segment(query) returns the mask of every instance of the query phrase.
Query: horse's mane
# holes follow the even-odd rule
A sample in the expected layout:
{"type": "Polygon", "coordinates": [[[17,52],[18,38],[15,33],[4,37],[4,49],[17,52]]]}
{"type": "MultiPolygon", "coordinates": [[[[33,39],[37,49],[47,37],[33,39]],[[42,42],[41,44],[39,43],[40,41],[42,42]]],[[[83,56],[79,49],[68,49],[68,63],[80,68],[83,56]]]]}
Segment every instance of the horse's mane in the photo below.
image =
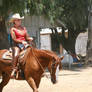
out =
{"type": "Polygon", "coordinates": [[[52,54],[56,55],[56,53],[52,51],[48,50],[41,49],[44,51],[50,54],[52,54]]]}
{"type": "Polygon", "coordinates": [[[57,59],[59,57],[55,54],[57,53],[52,52],[54,51],[43,50],[35,48],[30,48],[32,47],[28,48],[27,47],[27,51],[25,55],[25,60],[30,54],[31,53],[33,52],[36,56],[41,57],[48,57],[50,60],[52,58],[57,59]]]}
{"type": "Polygon", "coordinates": [[[52,56],[56,58],[54,59],[58,59],[59,57],[55,52],[47,50],[43,50],[43,51],[52,56]]]}

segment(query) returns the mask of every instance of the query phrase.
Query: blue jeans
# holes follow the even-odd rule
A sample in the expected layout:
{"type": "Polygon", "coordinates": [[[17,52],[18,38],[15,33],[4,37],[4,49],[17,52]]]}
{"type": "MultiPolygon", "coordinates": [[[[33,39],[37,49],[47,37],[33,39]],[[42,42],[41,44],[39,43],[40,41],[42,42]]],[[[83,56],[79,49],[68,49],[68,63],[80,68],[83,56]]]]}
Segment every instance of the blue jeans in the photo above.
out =
{"type": "Polygon", "coordinates": [[[25,46],[22,44],[17,44],[17,46],[21,49],[23,49],[25,46]]]}

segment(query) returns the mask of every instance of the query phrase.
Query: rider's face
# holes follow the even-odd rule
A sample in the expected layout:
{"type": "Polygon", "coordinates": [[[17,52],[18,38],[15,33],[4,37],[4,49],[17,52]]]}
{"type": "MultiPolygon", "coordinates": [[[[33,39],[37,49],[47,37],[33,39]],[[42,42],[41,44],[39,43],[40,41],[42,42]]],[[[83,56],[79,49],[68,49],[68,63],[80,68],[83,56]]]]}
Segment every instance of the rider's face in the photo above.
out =
{"type": "Polygon", "coordinates": [[[14,22],[17,26],[20,26],[21,24],[21,19],[15,19],[14,22]]]}

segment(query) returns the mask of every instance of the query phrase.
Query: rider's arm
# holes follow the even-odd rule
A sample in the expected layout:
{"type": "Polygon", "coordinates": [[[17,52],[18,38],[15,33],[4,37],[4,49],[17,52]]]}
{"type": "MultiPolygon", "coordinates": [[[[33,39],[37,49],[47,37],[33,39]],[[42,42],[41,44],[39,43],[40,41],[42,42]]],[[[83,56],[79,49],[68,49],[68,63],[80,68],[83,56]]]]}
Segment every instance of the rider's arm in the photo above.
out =
{"type": "Polygon", "coordinates": [[[32,40],[33,42],[33,38],[28,35],[30,34],[26,33],[26,40],[31,42],[32,40]]]}
{"type": "Polygon", "coordinates": [[[22,43],[22,41],[17,39],[16,40],[16,36],[13,28],[12,27],[10,31],[11,35],[11,36],[14,42],[17,43],[22,43]]]}
{"type": "Polygon", "coordinates": [[[27,31],[25,27],[24,28],[26,31],[26,36],[25,34],[26,41],[30,41],[29,42],[33,41],[33,38],[29,36],[29,33],[28,35],[27,31]]]}

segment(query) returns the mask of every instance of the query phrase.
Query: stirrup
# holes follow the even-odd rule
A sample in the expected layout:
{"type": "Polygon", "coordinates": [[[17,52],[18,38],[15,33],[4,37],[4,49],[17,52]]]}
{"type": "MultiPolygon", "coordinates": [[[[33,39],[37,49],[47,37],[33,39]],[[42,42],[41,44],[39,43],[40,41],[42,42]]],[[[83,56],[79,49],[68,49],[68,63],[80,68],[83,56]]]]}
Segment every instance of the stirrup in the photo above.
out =
{"type": "Polygon", "coordinates": [[[19,71],[17,71],[16,74],[15,79],[18,79],[19,77],[19,71]]]}
{"type": "Polygon", "coordinates": [[[11,78],[14,78],[15,76],[16,69],[13,69],[12,73],[11,74],[11,78]]]}

